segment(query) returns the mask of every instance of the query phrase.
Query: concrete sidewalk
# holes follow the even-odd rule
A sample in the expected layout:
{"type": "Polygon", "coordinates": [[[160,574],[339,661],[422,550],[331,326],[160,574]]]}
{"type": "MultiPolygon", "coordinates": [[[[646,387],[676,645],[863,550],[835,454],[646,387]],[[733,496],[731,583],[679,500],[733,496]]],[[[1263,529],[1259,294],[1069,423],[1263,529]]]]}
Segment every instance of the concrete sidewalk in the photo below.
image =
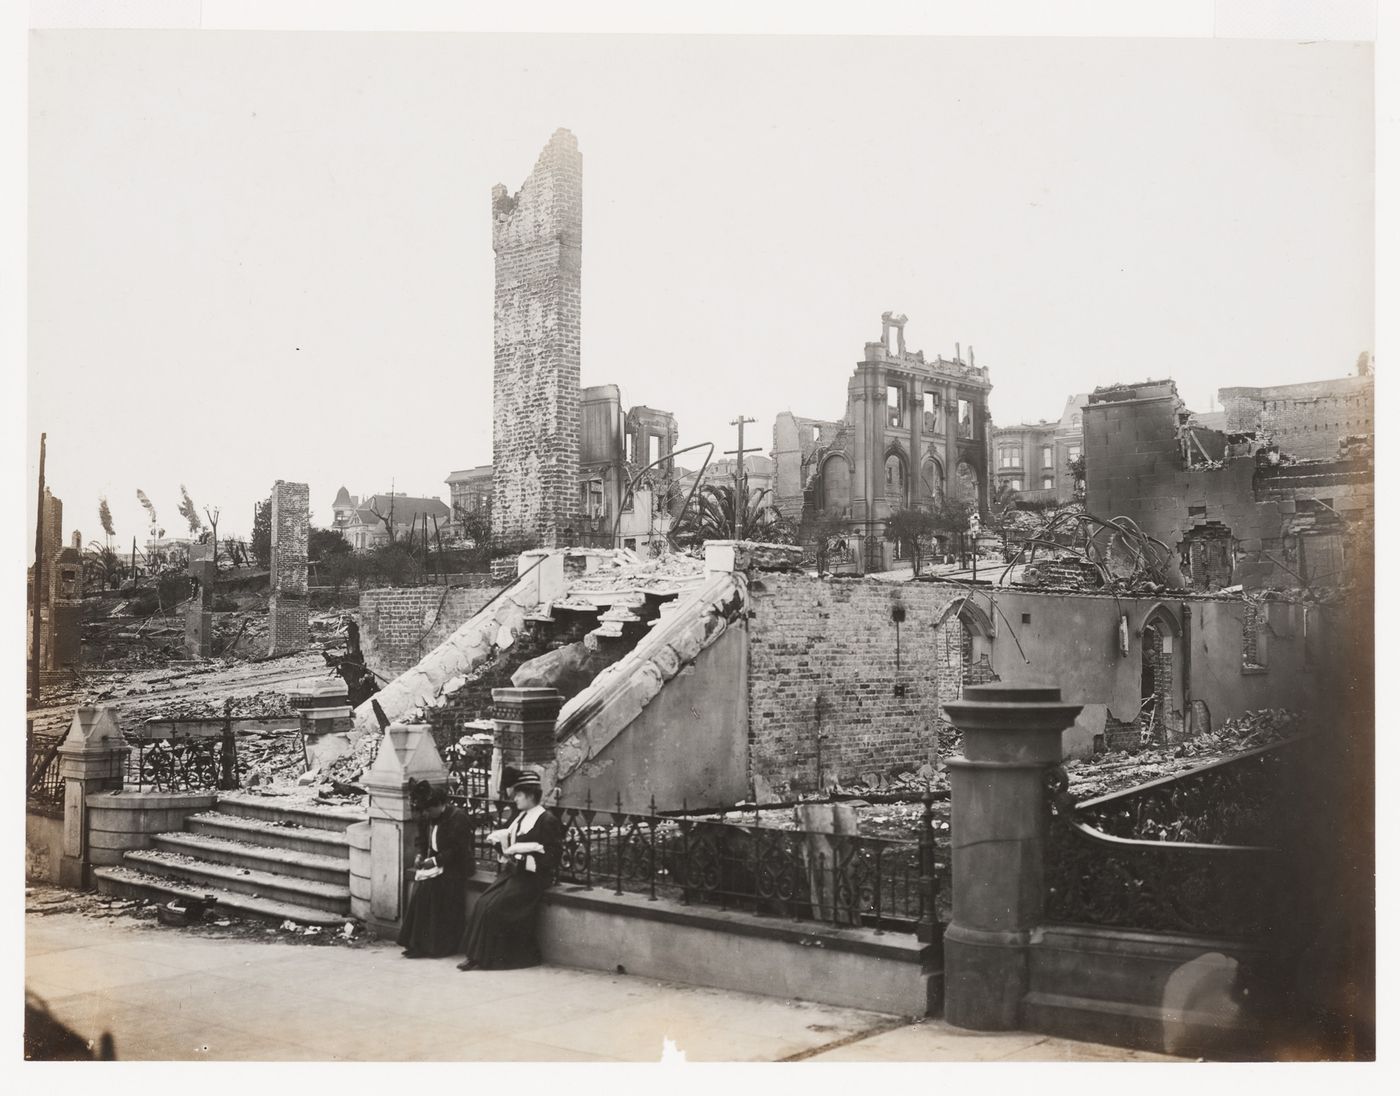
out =
{"type": "Polygon", "coordinates": [[[688,1060],[935,1061],[1008,1060],[1174,1060],[1159,1056],[1020,1033],[983,1036],[953,1029],[937,1021],[911,1022],[877,1013],[745,995],[568,968],[459,973],[451,960],[406,961],[391,944],[350,947],[227,938],[121,917],[103,919],[69,912],[26,916],[26,984],[62,1022],[90,1040],[110,1030],[119,1060],[236,1060],[659,1061],[668,1038],[688,1060]]]}

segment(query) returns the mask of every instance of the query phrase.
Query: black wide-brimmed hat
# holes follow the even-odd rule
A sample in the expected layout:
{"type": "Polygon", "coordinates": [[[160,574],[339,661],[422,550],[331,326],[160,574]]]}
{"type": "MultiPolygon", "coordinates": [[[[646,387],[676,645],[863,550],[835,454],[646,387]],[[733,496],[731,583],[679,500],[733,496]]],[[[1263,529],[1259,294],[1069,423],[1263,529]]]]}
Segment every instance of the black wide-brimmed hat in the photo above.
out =
{"type": "Polygon", "coordinates": [[[542,790],[542,780],[537,773],[527,770],[518,774],[512,785],[512,791],[529,790],[542,790]]]}

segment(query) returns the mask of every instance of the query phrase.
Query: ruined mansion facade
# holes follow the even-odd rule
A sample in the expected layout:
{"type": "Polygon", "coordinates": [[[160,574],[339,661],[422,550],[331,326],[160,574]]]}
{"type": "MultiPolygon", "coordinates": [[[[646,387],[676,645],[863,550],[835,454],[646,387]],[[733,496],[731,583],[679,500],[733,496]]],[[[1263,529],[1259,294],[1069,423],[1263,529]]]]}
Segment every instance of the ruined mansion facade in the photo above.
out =
{"type": "Polygon", "coordinates": [[[931,506],[944,497],[965,499],[981,512],[990,504],[990,384],[987,368],[976,366],[971,346],[965,362],[959,347],[952,360],[907,350],[904,332],[906,317],[884,313],[881,341],[868,343],[849,381],[845,416],[835,421],[804,418],[783,411],[774,425],[774,504],[783,516],[797,522],[823,514],[843,522],[854,538],[862,541],[866,569],[881,570],[892,562],[894,546],[884,540],[887,520],[900,509],[931,506]]]}

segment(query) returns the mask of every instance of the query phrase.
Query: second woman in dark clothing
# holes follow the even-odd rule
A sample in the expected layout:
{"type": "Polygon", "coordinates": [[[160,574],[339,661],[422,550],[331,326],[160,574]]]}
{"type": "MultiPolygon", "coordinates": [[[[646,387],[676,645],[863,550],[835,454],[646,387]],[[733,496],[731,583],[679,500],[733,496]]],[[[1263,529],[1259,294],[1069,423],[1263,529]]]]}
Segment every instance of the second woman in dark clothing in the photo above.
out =
{"type": "Polygon", "coordinates": [[[457,969],[511,969],[532,966],[540,962],[537,935],[538,913],[544,891],[551,884],[562,846],[562,826],[556,817],[541,806],[542,788],[538,774],[527,772],[518,775],[512,788],[517,814],[507,828],[493,832],[488,840],[502,849],[502,863],[497,880],[475,902],[460,946],[467,956],[457,969]]]}
{"type": "Polygon", "coordinates": [[[466,880],[474,873],[475,867],[472,845],[473,827],[467,812],[449,803],[446,789],[410,780],[409,802],[425,819],[420,845],[416,876],[398,940],[406,958],[437,958],[454,954],[466,919],[466,880]]]}

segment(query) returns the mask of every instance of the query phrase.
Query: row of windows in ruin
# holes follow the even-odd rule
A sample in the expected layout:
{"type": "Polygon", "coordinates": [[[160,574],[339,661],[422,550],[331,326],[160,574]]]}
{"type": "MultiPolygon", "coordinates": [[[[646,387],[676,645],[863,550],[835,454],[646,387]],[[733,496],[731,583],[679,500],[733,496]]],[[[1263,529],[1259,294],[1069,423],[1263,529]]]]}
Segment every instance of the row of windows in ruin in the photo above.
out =
{"type": "MultiPolygon", "coordinates": [[[[946,432],[946,422],[942,393],[934,391],[924,391],[922,401],[923,429],[926,433],[939,434],[946,432]]],[[[889,384],[887,388],[887,425],[898,428],[905,425],[911,410],[909,403],[909,390],[903,384],[889,384]]],[[[971,401],[961,398],[956,400],[957,436],[965,438],[975,438],[975,418],[971,401]]]]}

